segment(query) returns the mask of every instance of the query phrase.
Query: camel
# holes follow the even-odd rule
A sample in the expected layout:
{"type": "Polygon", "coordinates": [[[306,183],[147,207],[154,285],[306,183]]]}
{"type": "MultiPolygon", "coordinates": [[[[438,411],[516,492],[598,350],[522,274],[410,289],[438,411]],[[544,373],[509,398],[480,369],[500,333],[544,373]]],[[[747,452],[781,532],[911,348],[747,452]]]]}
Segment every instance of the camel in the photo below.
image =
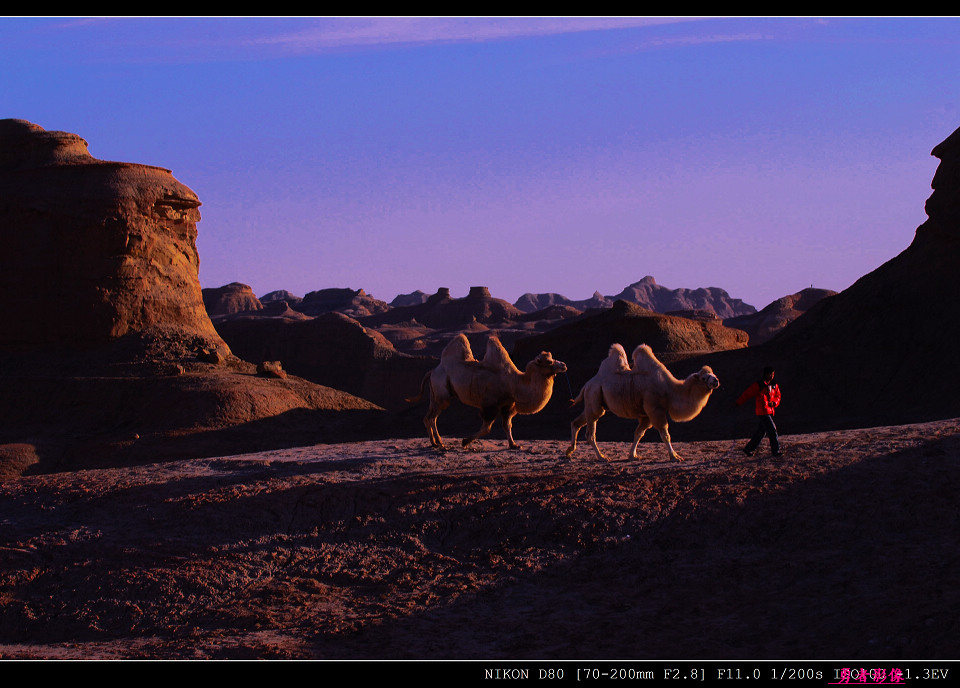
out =
{"type": "Polygon", "coordinates": [[[607,358],[602,362],[597,374],[587,382],[571,405],[584,402],[584,411],[571,423],[572,441],[565,454],[569,457],[575,452],[580,428],[588,426],[587,435],[600,459],[607,460],[597,445],[596,428],[598,420],[607,410],[619,417],[638,420],[630,457],[637,460],[638,446],[645,432],[652,426],[658,430],[670,459],[678,462],[683,460],[673,448],[668,428],[669,421],[682,422],[695,418],[705,406],[711,394],[721,383],[708,365],[680,382],[655,356],[648,345],[642,344],[633,351],[631,367],[624,349],[619,343],[610,347],[607,358]]]}
{"type": "Polygon", "coordinates": [[[419,396],[406,399],[411,403],[419,402],[429,382],[430,404],[424,420],[432,445],[441,450],[446,449],[437,428],[437,417],[456,398],[466,405],[480,409],[481,427],[477,433],[462,440],[463,448],[488,433],[499,414],[511,449],[521,449],[512,436],[512,419],[519,414],[534,414],[543,409],[552,395],[554,377],[568,369],[563,362],[555,361],[549,352],[542,352],[528,364],[523,372],[518,369],[497,337],[489,337],[483,361],[474,359],[467,336],[459,333],[443,350],[439,365],[422,378],[419,396]]]}

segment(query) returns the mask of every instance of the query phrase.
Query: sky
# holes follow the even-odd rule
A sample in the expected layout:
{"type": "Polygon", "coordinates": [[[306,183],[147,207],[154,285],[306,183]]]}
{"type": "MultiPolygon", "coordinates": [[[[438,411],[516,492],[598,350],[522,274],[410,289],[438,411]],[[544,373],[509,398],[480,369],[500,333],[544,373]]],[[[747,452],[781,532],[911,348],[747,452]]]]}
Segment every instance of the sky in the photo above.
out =
{"type": "Polygon", "coordinates": [[[650,274],[666,288],[718,287],[758,308],[809,286],[840,291],[906,248],[921,222],[937,161],[929,151],[960,126],[960,18],[932,17],[233,17],[0,17],[0,115],[83,136],[94,158],[164,166],[202,199],[198,244],[202,287],[247,283],[258,296],[283,288],[298,295],[329,287],[360,289],[389,303],[396,295],[447,287],[456,298],[473,286],[488,286],[493,296],[513,302],[525,293],[557,292],[573,300],[614,293],[650,274]]]}

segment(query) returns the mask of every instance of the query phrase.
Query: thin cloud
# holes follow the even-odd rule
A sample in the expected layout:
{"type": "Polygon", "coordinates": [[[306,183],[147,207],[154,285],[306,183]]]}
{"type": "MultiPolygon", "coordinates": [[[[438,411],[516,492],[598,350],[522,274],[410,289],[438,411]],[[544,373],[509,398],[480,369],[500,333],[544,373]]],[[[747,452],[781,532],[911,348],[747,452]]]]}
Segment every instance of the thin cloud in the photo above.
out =
{"type": "Polygon", "coordinates": [[[395,47],[503,41],[568,34],[676,26],[675,30],[640,32],[627,41],[609,45],[609,50],[624,52],[678,48],[711,43],[759,41],[796,38],[812,39],[810,28],[821,26],[820,20],[735,17],[643,17],[73,17],[0,20],[0,53],[50,55],[74,54],[73,60],[84,63],[109,62],[137,63],[226,61],[382,49],[395,47]],[[715,21],[724,20],[721,29],[715,21]]]}
{"type": "Polygon", "coordinates": [[[772,35],[757,33],[740,33],[738,34],[728,34],[694,35],[670,38],[661,38],[645,41],[644,45],[648,47],[659,47],[686,46],[715,43],[756,41],[765,40],[770,40],[774,38],[772,35]]]}
{"type": "Polygon", "coordinates": [[[170,62],[246,59],[284,54],[305,54],[411,45],[473,43],[565,34],[649,27],[695,20],[691,17],[76,17],[46,18],[0,19],[0,52],[29,50],[35,53],[74,50],[81,61],[170,62]]]}
{"type": "Polygon", "coordinates": [[[253,39],[251,44],[282,46],[294,51],[309,52],[353,47],[409,44],[480,42],[581,32],[643,27],[687,21],[692,18],[678,17],[485,17],[480,18],[470,17],[381,17],[377,18],[334,18],[317,20],[306,27],[295,31],[253,39]]]}

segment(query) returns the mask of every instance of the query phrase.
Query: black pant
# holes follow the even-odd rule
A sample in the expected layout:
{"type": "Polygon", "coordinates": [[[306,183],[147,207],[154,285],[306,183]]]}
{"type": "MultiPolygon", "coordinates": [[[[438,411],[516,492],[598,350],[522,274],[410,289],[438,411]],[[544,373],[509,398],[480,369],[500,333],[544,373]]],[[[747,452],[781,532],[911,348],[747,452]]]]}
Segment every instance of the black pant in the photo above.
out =
{"type": "Polygon", "coordinates": [[[780,449],[780,445],[776,426],[772,415],[763,415],[758,417],[759,423],[757,430],[746,446],[745,451],[750,452],[754,451],[760,443],[765,435],[769,438],[771,452],[775,454],[779,453],[780,449]]]}

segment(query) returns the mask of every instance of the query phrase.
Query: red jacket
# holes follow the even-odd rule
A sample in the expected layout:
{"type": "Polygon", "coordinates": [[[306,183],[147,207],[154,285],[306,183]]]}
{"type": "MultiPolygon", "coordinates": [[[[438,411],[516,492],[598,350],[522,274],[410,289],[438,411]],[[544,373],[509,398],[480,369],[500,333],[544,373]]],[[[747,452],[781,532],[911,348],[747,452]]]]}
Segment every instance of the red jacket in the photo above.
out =
{"type": "Polygon", "coordinates": [[[751,398],[756,398],[755,408],[755,412],[757,416],[768,415],[774,415],[776,409],[779,405],[781,398],[779,387],[775,381],[770,385],[766,385],[759,382],[755,382],[740,396],[736,403],[740,405],[751,398]]]}

